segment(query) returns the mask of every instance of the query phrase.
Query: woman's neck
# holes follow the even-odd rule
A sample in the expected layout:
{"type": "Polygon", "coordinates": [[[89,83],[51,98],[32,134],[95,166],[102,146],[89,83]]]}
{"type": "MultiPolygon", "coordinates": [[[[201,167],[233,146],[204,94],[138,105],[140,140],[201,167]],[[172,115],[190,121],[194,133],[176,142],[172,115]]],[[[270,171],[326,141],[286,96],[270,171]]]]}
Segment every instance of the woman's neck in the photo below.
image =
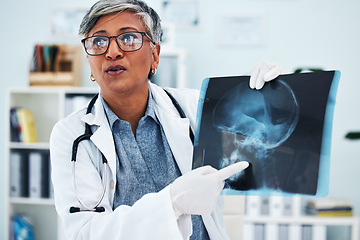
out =
{"type": "Polygon", "coordinates": [[[115,96],[107,97],[102,96],[110,108],[115,114],[118,117],[122,120],[129,122],[131,126],[134,136],[136,136],[136,131],[138,124],[140,120],[144,115],[147,107],[149,93],[147,89],[140,92],[140,91],[135,94],[129,94],[131,95],[123,94],[119,94],[115,96]]]}

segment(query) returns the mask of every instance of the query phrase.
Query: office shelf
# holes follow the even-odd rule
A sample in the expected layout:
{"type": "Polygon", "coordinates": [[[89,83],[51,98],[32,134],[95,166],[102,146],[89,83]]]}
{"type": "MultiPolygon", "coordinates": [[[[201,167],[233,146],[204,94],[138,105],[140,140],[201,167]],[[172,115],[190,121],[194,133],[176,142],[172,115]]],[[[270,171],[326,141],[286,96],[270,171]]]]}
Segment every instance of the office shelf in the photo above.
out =
{"type": "Polygon", "coordinates": [[[247,196],[245,200],[246,204],[244,219],[244,231],[250,231],[254,233],[250,234],[244,232],[244,240],[253,239],[256,235],[258,239],[267,240],[289,239],[324,240],[328,239],[329,236],[326,235],[327,227],[334,226],[344,226],[350,228],[350,240],[358,240],[359,236],[359,218],[355,217],[321,217],[310,215],[306,215],[302,209],[302,199],[300,196],[290,197],[282,197],[276,196],[277,200],[273,200],[273,206],[271,203],[271,197],[265,197],[255,196],[249,197],[247,196]],[[303,227],[311,228],[310,233],[306,234],[303,227]],[[288,208],[288,211],[283,210],[288,208]],[[282,228],[286,230],[280,230],[282,228]]]}
{"type": "MultiPolygon", "coordinates": [[[[40,152],[44,154],[49,154],[49,140],[52,129],[55,123],[62,118],[69,114],[74,110],[72,104],[76,97],[82,96],[85,101],[98,92],[98,88],[63,87],[65,88],[41,87],[28,87],[24,88],[9,89],[7,93],[7,106],[6,117],[10,120],[10,109],[13,107],[20,107],[28,109],[32,111],[34,115],[38,138],[38,142],[24,143],[26,142],[14,142],[10,141],[10,122],[7,123],[6,130],[6,151],[5,164],[7,176],[6,209],[5,229],[9,229],[11,224],[11,217],[16,214],[24,214],[32,219],[32,223],[35,231],[36,239],[43,240],[53,239],[56,240],[65,240],[61,223],[54,206],[54,200],[51,193],[47,198],[23,196],[10,196],[10,183],[12,175],[11,168],[11,155],[14,151],[28,157],[30,152],[40,152]]],[[[11,239],[7,230],[0,238],[7,239],[11,239]]]]}

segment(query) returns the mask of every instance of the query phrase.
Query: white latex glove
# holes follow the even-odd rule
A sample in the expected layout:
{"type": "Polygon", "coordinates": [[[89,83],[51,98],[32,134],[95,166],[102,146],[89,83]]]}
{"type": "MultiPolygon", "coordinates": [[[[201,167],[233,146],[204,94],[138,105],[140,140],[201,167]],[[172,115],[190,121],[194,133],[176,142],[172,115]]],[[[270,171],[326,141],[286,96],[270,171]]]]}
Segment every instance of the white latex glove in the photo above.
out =
{"type": "Polygon", "coordinates": [[[250,163],[243,161],[231,165],[220,170],[218,170],[210,166],[204,166],[193,170],[176,179],[170,186],[170,191],[173,207],[177,218],[182,215],[186,214],[191,215],[204,215],[211,214],[214,208],[222,190],[226,179],[248,167],[250,163]]]}
{"type": "Polygon", "coordinates": [[[264,86],[265,82],[268,82],[276,78],[281,74],[285,73],[284,69],[277,63],[275,62],[264,62],[256,65],[251,75],[249,83],[250,88],[254,89],[255,88],[258,90],[262,88],[264,86]]]}

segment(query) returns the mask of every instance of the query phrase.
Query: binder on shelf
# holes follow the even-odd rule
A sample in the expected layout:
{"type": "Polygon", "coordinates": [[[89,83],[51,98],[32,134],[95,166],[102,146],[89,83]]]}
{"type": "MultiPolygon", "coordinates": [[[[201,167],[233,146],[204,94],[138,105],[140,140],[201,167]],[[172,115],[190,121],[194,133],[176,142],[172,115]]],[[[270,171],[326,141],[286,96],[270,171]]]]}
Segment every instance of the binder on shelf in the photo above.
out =
{"type": "MultiPolygon", "coordinates": [[[[245,207],[245,212],[247,216],[256,217],[256,216],[260,216],[261,212],[262,196],[250,195],[246,196],[245,207]]],[[[263,233],[264,229],[264,225],[262,224],[249,223],[245,223],[243,227],[244,231],[244,232],[243,236],[244,240],[262,240],[264,235],[263,233]]]]}
{"type": "Polygon", "coordinates": [[[293,198],[289,196],[285,196],[284,198],[283,196],[283,215],[286,216],[292,216],[293,214],[293,198]]]}
{"type": "Polygon", "coordinates": [[[264,233],[265,225],[263,224],[254,224],[254,240],[266,240],[264,233]]]}
{"type": "Polygon", "coordinates": [[[289,240],[289,225],[285,224],[280,224],[279,227],[279,240],[289,240]]]}
{"type": "Polygon", "coordinates": [[[312,226],[312,239],[315,240],[326,240],[326,227],[325,225],[317,224],[312,226]]]}
{"type": "Polygon", "coordinates": [[[32,198],[45,198],[49,197],[49,163],[47,155],[43,153],[34,151],[29,153],[29,197],[32,198]]]}
{"type": "Polygon", "coordinates": [[[302,225],[302,238],[300,239],[305,240],[318,240],[316,239],[312,239],[312,225],[302,225]]]}
{"type": "Polygon", "coordinates": [[[52,172],[51,164],[50,153],[48,156],[49,165],[48,174],[48,181],[49,185],[48,183],[49,198],[52,199],[54,198],[54,190],[52,182],[52,174],[51,170],[52,172]]]}
{"type": "MultiPolygon", "coordinates": [[[[283,196],[270,196],[269,199],[269,216],[274,217],[279,217],[283,216],[284,210],[283,212],[284,207],[283,203],[283,196]]],[[[280,225],[275,223],[269,223],[266,227],[266,239],[278,239],[280,238],[280,234],[279,229],[280,231],[280,225]]]]}
{"type": "Polygon", "coordinates": [[[267,215],[265,216],[269,215],[269,196],[262,196],[261,199],[261,207],[260,214],[263,215],[267,215]]]}
{"type": "Polygon", "coordinates": [[[289,224],[288,231],[288,238],[289,236],[288,240],[301,240],[302,232],[302,226],[299,224],[291,224],[290,226],[289,224]]]}
{"type": "Polygon", "coordinates": [[[10,153],[10,196],[13,197],[28,197],[28,160],[26,154],[23,152],[16,152],[14,151],[10,153]]]}
{"type": "Polygon", "coordinates": [[[255,224],[251,223],[244,223],[243,228],[243,240],[255,240],[255,224]]]}
{"type": "Polygon", "coordinates": [[[251,195],[247,196],[246,195],[246,200],[245,204],[246,208],[246,215],[251,216],[259,216],[261,212],[261,196],[251,195]]]}
{"type": "Polygon", "coordinates": [[[284,197],[282,196],[270,196],[269,199],[269,215],[273,217],[279,217],[284,215],[284,197]]]}
{"type": "Polygon", "coordinates": [[[265,227],[265,238],[266,240],[273,239],[279,239],[279,225],[275,223],[268,223],[265,227]]]}

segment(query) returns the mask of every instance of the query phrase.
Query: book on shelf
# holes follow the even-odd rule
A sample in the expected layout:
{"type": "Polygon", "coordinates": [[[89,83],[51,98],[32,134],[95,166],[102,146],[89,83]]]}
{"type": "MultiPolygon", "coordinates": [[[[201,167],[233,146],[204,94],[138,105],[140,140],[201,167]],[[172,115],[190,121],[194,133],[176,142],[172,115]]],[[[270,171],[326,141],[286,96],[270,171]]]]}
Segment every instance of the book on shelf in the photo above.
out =
{"type": "Polygon", "coordinates": [[[24,143],[36,142],[38,141],[34,115],[32,111],[28,109],[20,107],[14,107],[10,109],[10,126],[11,132],[10,130],[11,135],[10,137],[11,141],[18,142],[26,142],[24,143]]]}
{"type": "Polygon", "coordinates": [[[16,107],[14,107],[10,109],[10,140],[13,142],[19,142],[21,141],[20,136],[20,130],[21,132],[20,126],[17,115],[18,108],[16,107]]]}
{"type": "Polygon", "coordinates": [[[311,200],[307,202],[305,208],[305,212],[310,215],[313,215],[321,217],[348,217],[353,216],[353,205],[351,201],[347,200],[325,199],[318,199],[314,200],[311,200]]]}
{"type": "Polygon", "coordinates": [[[32,58],[30,66],[30,71],[33,72],[53,72],[56,70],[57,58],[58,60],[59,46],[57,45],[46,45],[36,44],[34,48],[33,58],[32,58]]]}
{"type": "Polygon", "coordinates": [[[11,221],[11,226],[10,233],[11,231],[10,240],[34,240],[35,238],[35,231],[33,226],[31,217],[26,215],[13,215],[11,221]]]}

